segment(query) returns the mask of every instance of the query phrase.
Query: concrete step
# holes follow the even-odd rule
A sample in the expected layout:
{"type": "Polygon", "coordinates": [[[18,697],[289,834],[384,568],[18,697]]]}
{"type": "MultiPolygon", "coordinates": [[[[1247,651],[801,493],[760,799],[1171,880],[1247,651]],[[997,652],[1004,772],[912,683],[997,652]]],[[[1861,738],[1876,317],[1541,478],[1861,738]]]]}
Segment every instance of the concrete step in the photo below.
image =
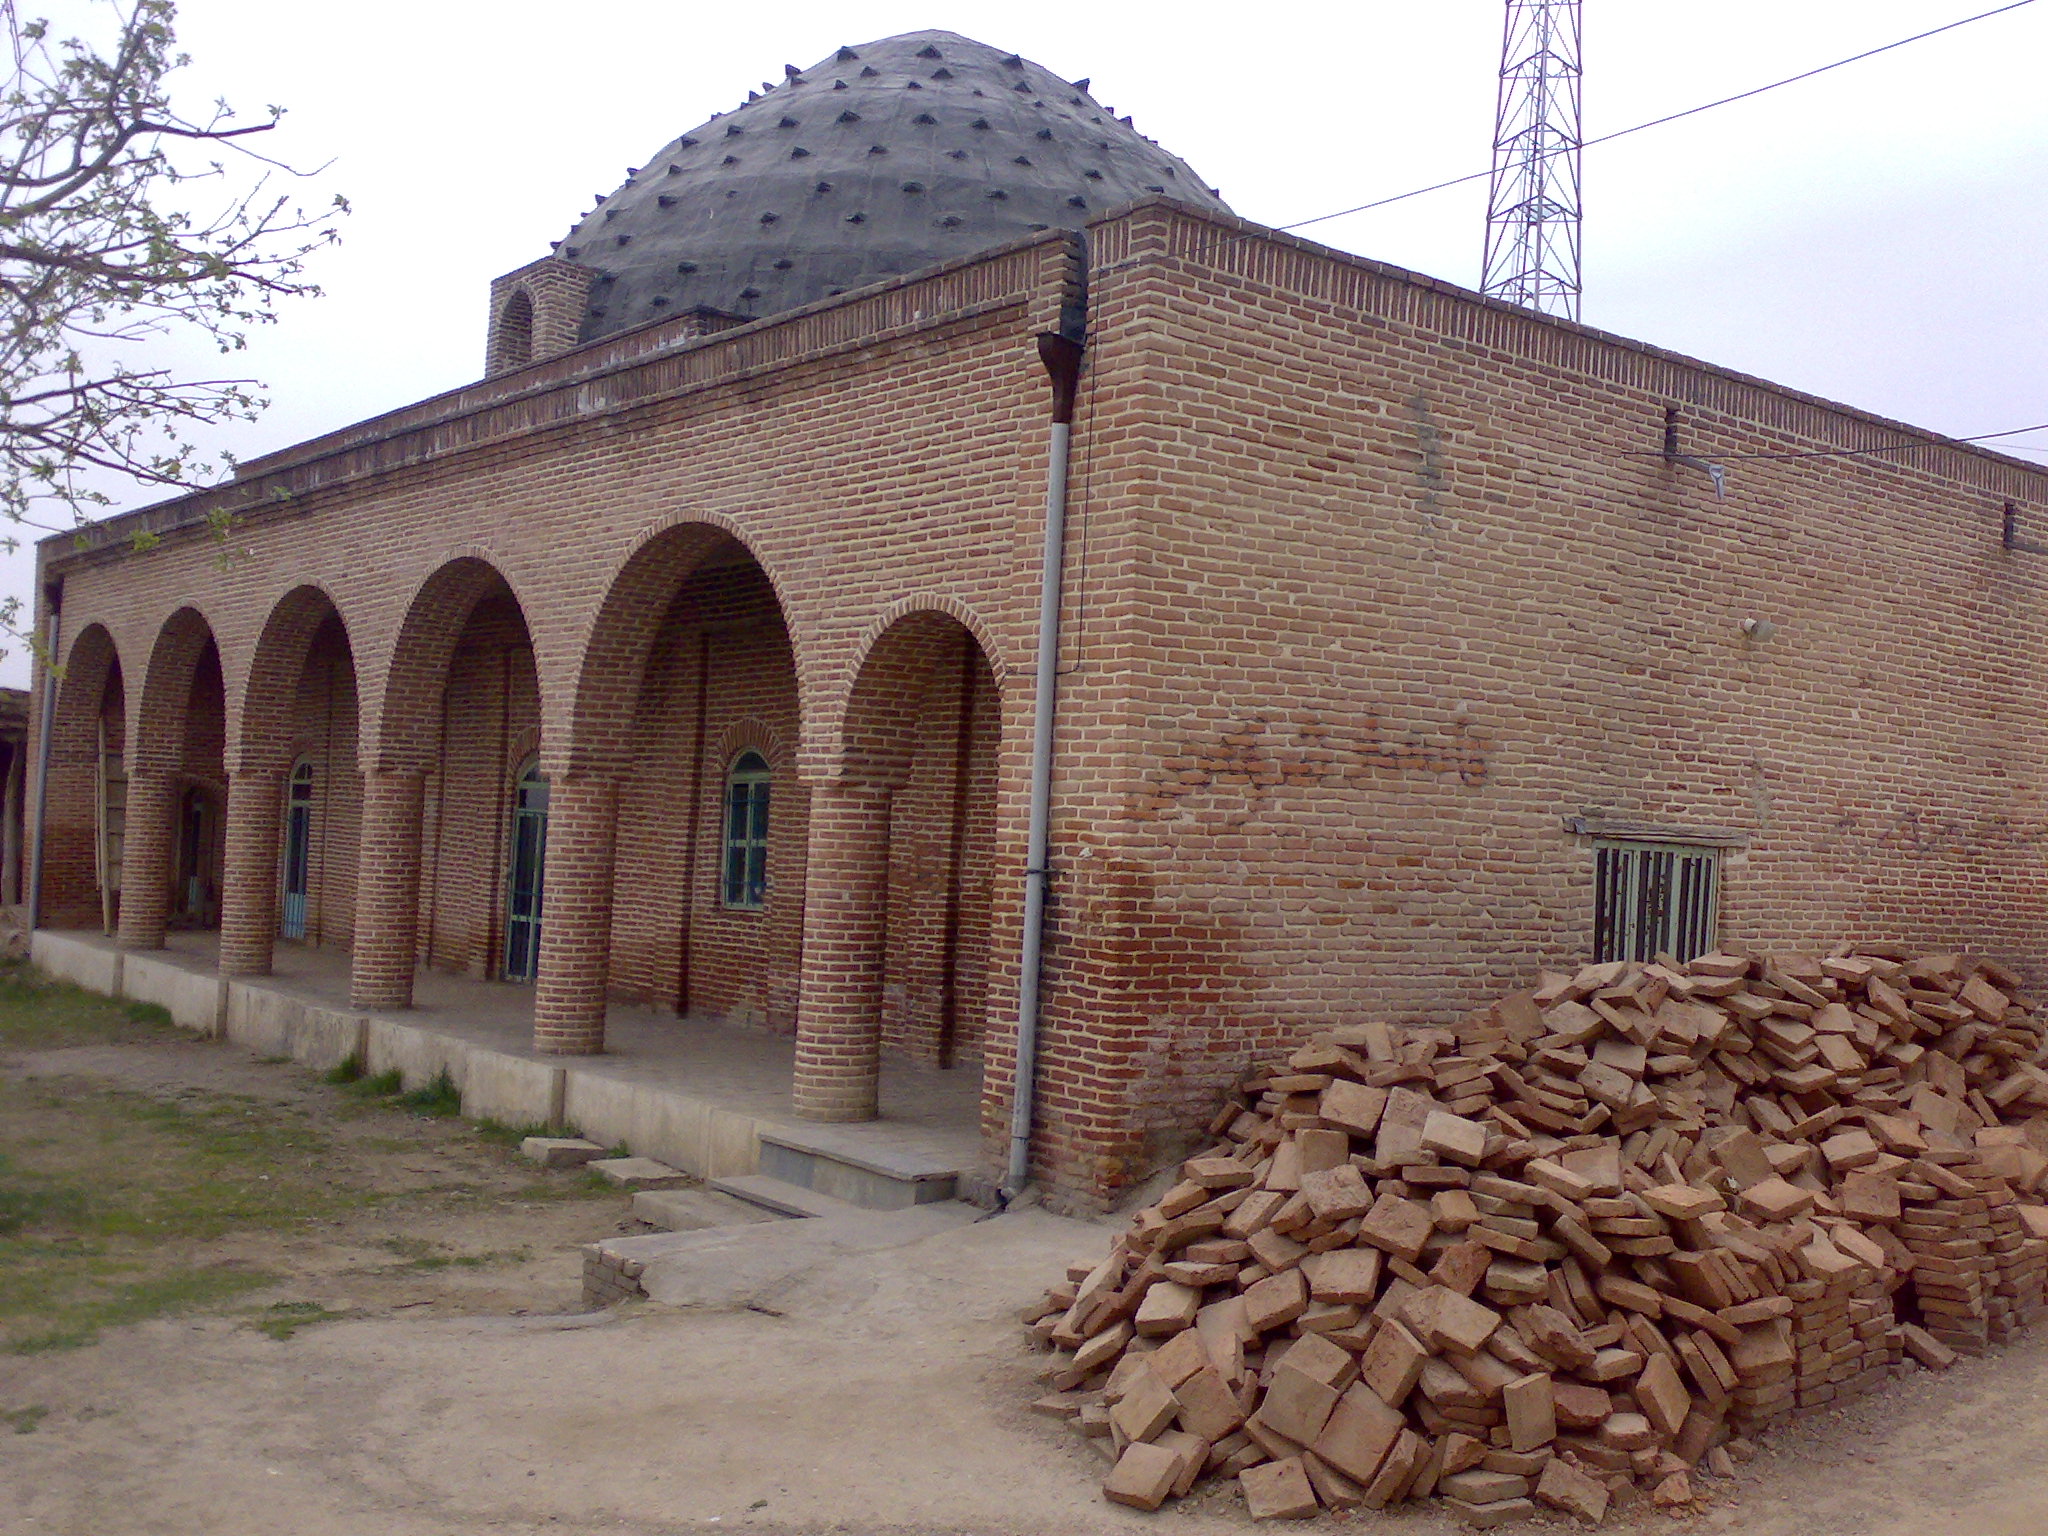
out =
{"type": "Polygon", "coordinates": [[[867,1128],[800,1128],[764,1127],[759,1134],[759,1173],[856,1206],[879,1210],[893,1210],[953,1199],[960,1172],[950,1161],[867,1128]]]}
{"type": "Polygon", "coordinates": [[[860,1208],[848,1202],[767,1174],[753,1174],[714,1178],[709,1183],[713,1190],[790,1217],[823,1217],[856,1213],[860,1208]]]}
{"type": "Polygon", "coordinates": [[[580,1138],[529,1136],[522,1140],[520,1154],[548,1169],[581,1167],[606,1157],[606,1149],[596,1143],[580,1138]]]}
{"type": "Polygon", "coordinates": [[[686,1187],[695,1182],[688,1174],[653,1159],[641,1157],[601,1158],[583,1165],[615,1186],[630,1191],[686,1187]]]}
{"type": "MultiPolygon", "coordinates": [[[[658,1304],[726,1310],[781,1300],[793,1284],[827,1264],[924,1241],[982,1220],[985,1213],[959,1202],[940,1202],[884,1212],[842,1207],[842,1214],[814,1220],[770,1220],[737,1226],[613,1237],[585,1247],[585,1298],[593,1309],[641,1291],[658,1304]]],[[[841,1308],[844,1299],[836,1295],[829,1305],[841,1308]]]]}
{"type": "Polygon", "coordinates": [[[641,1190],[633,1195],[632,1214],[638,1220],[672,1233],[785,1220],[785,1213],[769,1209],[739,1197],[708,1188],[687,1189],[641,1190]]]}

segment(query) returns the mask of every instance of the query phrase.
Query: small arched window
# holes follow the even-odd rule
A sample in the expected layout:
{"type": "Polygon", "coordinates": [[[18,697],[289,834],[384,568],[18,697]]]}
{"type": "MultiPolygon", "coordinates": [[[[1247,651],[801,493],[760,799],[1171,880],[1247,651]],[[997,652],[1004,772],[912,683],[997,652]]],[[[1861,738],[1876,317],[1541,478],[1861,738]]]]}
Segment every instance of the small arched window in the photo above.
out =
{"type": "Polygon", "coordinates": [[[722,904],[731,909],[760,910],[765,906],[771,777],[770,766],[760,752],[749,750],[737,756],[726,776],[724,852],[722,888],[722,904]]]}
{"type": "Polygon", "coordinates": [[[498,369],[507,370],[523,367],[533,360],[534,334],[534,307],[524,287],[515,290],[506,301],[499,315],[496,351],[498,369]]]}

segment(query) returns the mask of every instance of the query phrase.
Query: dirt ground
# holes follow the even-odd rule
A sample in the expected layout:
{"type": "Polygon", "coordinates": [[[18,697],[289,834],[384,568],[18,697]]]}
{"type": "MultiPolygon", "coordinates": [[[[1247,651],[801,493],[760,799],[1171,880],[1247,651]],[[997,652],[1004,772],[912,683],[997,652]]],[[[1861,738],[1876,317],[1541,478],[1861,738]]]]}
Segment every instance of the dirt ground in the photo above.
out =
{"type": "MultiPolygon", "coordinates": [[[[1101,1250],[1113,1229],[1021,1210],[882,1252],[832,1257],[774,1290],[771,1310],[631,1307],[579,1316],[575,1245],[618,1228],[625,1202],[567,1177],[535,1175],[462,1122],[355,1100],[291,1067],[140,1028],[73,1047],[0,1036],[0,1170],[20,1175],[34,1156],[83,1170],[175,1159],[135,1103],[178,1104],[182,1118],[240,1115],[268,1129],[266,1161],[228,1142],[215,1158],[292,1166],[289,1198],[203,1236],[172,1208],[161,1270],[267,1278],[166,1302],[143,1321],[79,1315],[74,1300],[39,1320],[15,1286],[9,1352],[0,1354],[0,1532],[104,1536],[467,1536],[471,1533],[894,1532],[1060,1533],[1245,1531],[1241,1505],[1221,1491],[1150,1517],[1104,1505],[1097,1453],[1025,1407],[1037,1390],[1013,1313],[1069,1259],[1101,1250]]],[[[2048,1531],[2048,1337],[1938,1375],[1913,1372],[1879,1397],[1774,1436],[1734,1484],[1705,1483],[1713,1502],[1682,1522],[1639,1511],[1610,1519],[1609,1530],[1732,1531],[1764,1536],[2035,1536],[2048,1531]]],[[[1426,1511],[1342,1522],[1403,1535],[1456,1529],[1426,1511]]],[[[72,1290],[124,1282],[46,1261],[72,1290]]]]}

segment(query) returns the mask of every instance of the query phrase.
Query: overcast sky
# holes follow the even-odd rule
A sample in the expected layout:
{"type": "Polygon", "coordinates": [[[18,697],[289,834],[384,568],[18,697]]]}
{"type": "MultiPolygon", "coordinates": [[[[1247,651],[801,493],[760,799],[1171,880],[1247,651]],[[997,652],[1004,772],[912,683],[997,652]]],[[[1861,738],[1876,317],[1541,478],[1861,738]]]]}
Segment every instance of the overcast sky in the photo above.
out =
{"type": "MultiPolygon", "coordinates": [[[[245,458],[467,382],[481,373],[489,279],[538,257],[631,166],[793,63],[807,67],[839,46],[931,26],[958,31],[1092,83],[1095,97],[1196,167],[1244,217],[1282,225],[1487,166],[1503,13],[1500,0],[1354,1],[1263,7],[1146,4],[814,3],[718,7],[664,0],[349,0],[182,0],[180,41],[195,63],[179,79],[193,111],[220,95],[251,116],[273,101],[290,109],[269,147],[301,166],[328,166],[305,193],[344,192],[356,210],[314,274],[326,296],[289,305],[245,357],[276,400],[268,415],[221,440],[245,458]]],[[[2048,231],[2048,0],[1873,60],[1586,153],[1585,322],[1957,436],[2048,421],[2048,307],[2040,298],[2048,231]]],[[[1991,8],[1997,0],[1724,0],[1710,8],[1636,0],[1592,0],[1585,6],[1586,132],[1590,138],[1991,8]]],[[[1468,285],[1477,283],[1486,196],[1482,182],[1302,231],[1319,241],[1468,285]]],[[[16,0],[22,14],[75,20],[89,0],[16,0]]],[[[0,564],[10,590],[29,591],[32,556],[0,564]]],[[[0,663],[0,683],[26,682],[19,648],[0,663]]]]}

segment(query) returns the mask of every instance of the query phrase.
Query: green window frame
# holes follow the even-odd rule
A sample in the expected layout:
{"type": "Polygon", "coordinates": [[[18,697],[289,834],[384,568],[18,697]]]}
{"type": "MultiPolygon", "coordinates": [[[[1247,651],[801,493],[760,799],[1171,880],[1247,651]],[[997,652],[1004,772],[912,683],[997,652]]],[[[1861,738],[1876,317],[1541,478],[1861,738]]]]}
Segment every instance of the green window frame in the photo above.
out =
{"type": "Polygon", "coordinates": [[[758,911],[765,909],[767,892],[767,862],[772,771],[763,754],[749,749],[735,758],[725,777],[723,853],[721,876],[721,904],[729,910],[758,911]]]}

